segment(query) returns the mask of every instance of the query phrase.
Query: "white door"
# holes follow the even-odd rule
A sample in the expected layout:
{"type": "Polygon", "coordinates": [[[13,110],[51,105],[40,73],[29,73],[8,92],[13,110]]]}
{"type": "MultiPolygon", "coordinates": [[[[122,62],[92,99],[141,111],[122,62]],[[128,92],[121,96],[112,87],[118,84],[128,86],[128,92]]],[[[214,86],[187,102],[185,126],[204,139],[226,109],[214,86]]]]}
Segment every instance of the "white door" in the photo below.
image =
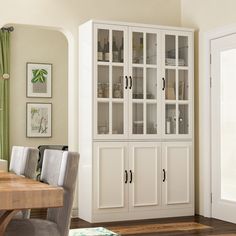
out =
{"type": "Polygon", "coordinates": [[[189,205],[193,203],[192,198],[194,197],[190,194],[193,192],[194,183],[193,185],[193,163],[192,156],[191,143],[185,142],[173,143],[169,142],[163,144],[162,149],[162,162],[163,180],[162,178],[163,186],[163,204],[168,207],[178,207],[182,204],[185,208],[189,203],[189,205]]]}
{"type": "Polygon", "coordinates": [[[192,110],[193,100],[192,96],[193,68],[193,50],[192,39],[191,34],[186,32],[177,33],[173,31],[163,31],[162,39],[164,51],[163,49],[162,54],[162,99],[163,103],[162,108],[163,114],[162,112],[163,119],[162,132],[164,137],[172,139],[188,138],[188,139],[192,137],[192,110]]]}
{"type": "Polygon", "coordinates": [[[96,24],[94,31],[94,47],[95,51],[94,56],[94,106],[95,110],[94,119],[94,139],[123,139],[128,137],[128,124],[127,126],[128,119],[127,115],[128,111],[128,74],[127,67],[128,63],[127,54],[127,44],[128,40],[127,35],[127,27],[110,25],[96,24]]]}
{"type": "Polygon", "coordinates": [[[130,210],[143,210],[158,207],[161,203],[161,144],[156,142],[141,142],[134,143],[129,143],[129,172],[130,176],[129,181],[129,194],[130,210]]]}
{"type": "Polygon", "coordinates": [[[212,127],[211,126],[212,141],[212,217],[236,223],[236,142],[236,81],[236,34],[231,35],[216,39],[211,41],[211,55],[212,59],[211,70],[212,81],[211,98],[212,115],[211,119],[212,127]]]}
{"type": "Polygon", "coordinates": [[[161,34],[159,30],[151,29],[130,27],[129,30],[129,102],[129,138],[136,139],[153,139],[160,138],[161,134],[161,81],[160,77],[161,69],[160,63],[161,45],[161,34]]]}
{"type": "Polygon", "coordinates": [[[94,144],[94,182],[95,187],[94,198],[94,205],[95,211],[110,211],[114,212],[119,211],[124,211],[128,209],[127,195],[128,181],[128,171],[127,167],[128,165],[127,148],[127,143],[117,142],[103,142],[99,142],[94,144]]]}

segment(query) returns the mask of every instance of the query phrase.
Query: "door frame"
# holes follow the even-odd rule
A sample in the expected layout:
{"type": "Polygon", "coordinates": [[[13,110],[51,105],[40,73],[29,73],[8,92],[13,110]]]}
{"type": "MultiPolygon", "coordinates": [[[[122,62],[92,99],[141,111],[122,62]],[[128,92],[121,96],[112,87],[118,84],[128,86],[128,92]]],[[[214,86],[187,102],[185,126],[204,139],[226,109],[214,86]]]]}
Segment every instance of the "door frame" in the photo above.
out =
{"type": "Polygon", "coordinates": [[[203,73],[199,75],[199,138],[199,177],[199,188],[202,193],[199,197],[200,205],[200,215],[207,217],[212,217],[211,193],[212,193],[212,176],[211,145],[211,83],[214,83],[211,78],[211,41],[215,39],[231,35],[232,34],[236,34],[236,24],[232,24],[234,25],[223,26],[204,33],[201,37],[201,32],[199,38],[204,38],[203,39],[203,59],[199,66],[199,67],[203,68],[203,73]]]}

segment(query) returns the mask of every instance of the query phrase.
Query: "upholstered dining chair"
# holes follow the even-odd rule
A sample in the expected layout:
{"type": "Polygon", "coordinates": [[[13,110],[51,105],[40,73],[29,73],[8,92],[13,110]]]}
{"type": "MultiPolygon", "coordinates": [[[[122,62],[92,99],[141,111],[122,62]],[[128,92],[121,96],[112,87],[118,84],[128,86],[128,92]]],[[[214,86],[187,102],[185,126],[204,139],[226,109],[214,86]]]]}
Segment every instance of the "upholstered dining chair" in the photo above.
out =
{"type": "Polygon", "coordinates": [[[13,146],[12,149],[10,163],[9,171],[14,173],[18,175],[22,175],[28,178],[35,179],[36,177],[36,170],[38,162],[39,156],[39,150],[36,148],[27,147],[21,146],[13,146]]]}
{"type": "Polygon", "coordinates": [[[6,230],[5,236],[20,236],[18,235],[27,236],[68,236],[70,223],[72,206],[73,202],[76,179],[78,170],[79,154],[74,152],[63,151],[57,150],[45,150],[43,164],[42,168],[41,181],[42,181],[51,185],[63,187],[64,191],[64,203],[63,207],[59,208],[54,208],[48,209],[47,214],[47,220],[35,219],[15,219],[10,222],[6,230]]]}
{"type": "Polygon", "coordinates": [[[8,167],[8,162],[5,160],[0,159],[0,171],[7,171],[8,167]]]}
{"type": "MultiPolygon", "coordinates": [[[[36,177],[36,172],[39,156],[39,150],[36,148],[20,146],[13,146],[12,149],[10,163],[9,171],[15,173],[15,174],[24,176],[28,178],[35,179],[36,177]]],[[[17,218],[23,218],[25,219],[30,217],[30,210],[22,210],[14,217],[17,218]]]]}

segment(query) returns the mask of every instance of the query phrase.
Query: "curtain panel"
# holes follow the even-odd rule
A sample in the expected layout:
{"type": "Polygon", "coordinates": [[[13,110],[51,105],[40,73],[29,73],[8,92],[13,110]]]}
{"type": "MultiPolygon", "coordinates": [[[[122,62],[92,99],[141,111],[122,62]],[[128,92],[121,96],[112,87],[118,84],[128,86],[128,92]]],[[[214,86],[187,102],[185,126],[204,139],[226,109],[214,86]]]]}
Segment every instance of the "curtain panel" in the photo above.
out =
{"type": "Polygon", "coordinates": [[[0,159],[10,160],[9,159],[9,88],[10,58],[10,32],[6,30],[0,30],[0,159]]]}

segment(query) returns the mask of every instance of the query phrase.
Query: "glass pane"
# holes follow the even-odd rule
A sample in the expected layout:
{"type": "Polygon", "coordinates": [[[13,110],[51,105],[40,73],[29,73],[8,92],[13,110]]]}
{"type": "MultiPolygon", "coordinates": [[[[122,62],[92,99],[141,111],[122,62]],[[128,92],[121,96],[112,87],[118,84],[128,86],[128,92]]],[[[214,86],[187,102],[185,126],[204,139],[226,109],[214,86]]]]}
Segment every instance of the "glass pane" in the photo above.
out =
{"type": "Polygon", "coordinates": [[[147,33],[146,38],[146,64],[156,64],[157,62],[157,38],[156,34],[147,33]]]}
{"type": "Polygon", "coordinates": [[[176,64],[176,55],[175,36],[173,35],[166,35],[165,38],[165,46],[166,62],[165,60],[166,65],[171,66],[175,66],[176,64]]]}
{"type": "Polygon", "coordinates": [[[123,67],[117,67],[113,66],[112,69],[112,84],[113,98],[123,98],[123,67]]]}
{"type": "Polygon", "coordinates": [[[166,104],[165,113],[166,117],[165,120],[166,122],[165,126],[166,134],[176,134],[176,105],[172,104],[166,104]]]}
{"type": "Polygon", "coordinates": [[[188,80],[188,71],[186,70],[179,70],[179,95],[178,99],[181,100],[188,100],[188,93],[189,89],[188,80]]]}
{"type": "Polygon", "coordinates": [[[124,41],[123,43],[123,31],[112,31],[113,40],[112,45],[112,59],[113,57],[112,61],[115,62],[123,62],[124,57],[123,50],[124,46],[123,45],[124,41]]]}
{"type": "Polygon", "coordinates": [[[178,38],[178,42],[179,46],[178,44],[179,49],[178,50],[179,56],[178,65],[181,66],[188,66],[188,37],[186,36],[179,36],[178,38]]]}
{"type": "Polygon", "coordinates": [[[133,88],[132,86],[133,90],[133,99],[143,99],[144,96],[143,95],[144,91],[143,93],[143,68],[133,68],[133,88]]]}
{"type": "Polygon", "coordinates": [[[147,118],[146,116],[147,122],[147,129],[146,133],[149,134],[157,134],[157,104],[147,104],[146,110],[147,114],[147,118]]]}
{"type": "Polygon", "coordinates": [[[133,106],[133,134],[143,134],[143,104],[141,103],[134,103],[133,106]]]}
{"type": "Polygon", "coordinates": [[[98,102],[97,120],[98,122],[97,126],[98,130],[98,134],[108,134],[109,132],[109,105],[108,101],[107,103],[98,102]]]}
{"type": "Polygon", "coordinates": [[[175,70],[167,69],[166,72],[166,82],[165,95],[165,99],[168,100],[175,100],[176,98],[176,72],[175,70]]]}
{"type": "Polygon", "coordinates": [[[236,201],[236,147],[235,143],[236,137],[236,109],[235,111],[236,103],[235,94],[236,80],[233,78],[236,78],[236,68],[235,64],[236,58],[236,49],[232,49],[220,53],[220,64],[221,76],[220,80],[221,86],[220,85],[221,91],[219,92],[220,96],[220,108],[221,112],[220,116],[220,124],[221,144],[220,163],[221,161],[221,199],[232,201],[236,201]]]}
{"type": "Polygon", "coordinates": [[[112,134],[123,134],[124,130],[123,125],[124,127],[123,114],[123,103],[113,103],[112,106],[112,134]]]}
{"type": "Polygon", "coordinates": [[[157,97],[157,70],[152,68],[147,68],[146,73],[147,73],[146,78],[146,98],[149,99],[156,99],[157,97]]]}
{"type": "Polygon", "coordinates": [[[100,98],[108,98],[109,96],[109,66],[98,66],[98,76],[97,93],[97,97],[100,98]]]}
{"type": "Polygon", "coordinates": [[[179,122],[179,134],[188,134],[189,132],[189,127],[188,110],[188,105],[186,104],[182,105],[179,105],[179,118],[178,116],[179,122]]]}
{"type": "Polygon", "coordinates": [[[139,64],[143,64],[143,33],[133,32],[133,63],[139,64]]]}
{"type": "Polygon", "coordinates": [[[97,51],[97,57],[98,61],[109,61],[109,30],[101,29],[98,30],[98,34],[97,51]]]}

